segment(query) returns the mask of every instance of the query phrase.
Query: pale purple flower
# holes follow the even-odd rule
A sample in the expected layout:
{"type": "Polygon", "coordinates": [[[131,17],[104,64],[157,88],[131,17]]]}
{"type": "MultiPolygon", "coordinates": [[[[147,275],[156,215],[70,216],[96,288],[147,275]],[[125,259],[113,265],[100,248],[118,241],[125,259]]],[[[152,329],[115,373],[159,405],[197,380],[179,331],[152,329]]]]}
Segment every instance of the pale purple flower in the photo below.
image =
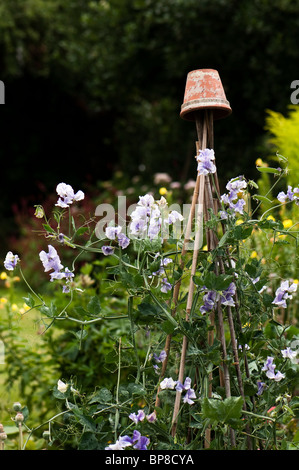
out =
{"type": "Polygon", "coordinates": [[[172,285],[168,282],[167,278],[163,278],[161,282],[161,289],[160,289],[162,293],[166,293],[170,290],[172,289],[172,285]]]}
{"type": "Polygon", "coordinates": [[[134,448],[134,449],[139,450],[147,450],[147,445],[149,445],[150,441],[150,439],[145,436],[142,436],[140,432],[136,430],[134,430],[132,438],[133,443],[135,443],[134,448]]]}
{"type": "Polygon", "coordinates": [[[158,357],[154,352],[153,356],[156,362],[158,363],[162,362],[166,359],[167,355],[166,351],[162,350],[160,354],[159,355],[158,357]]]}
{"type": "Polygon", "coordinates": [[[235,303],[233,297],[234,296],[236,291],[236,287],[234,283],[232,282],[226,290],[224,290],[220,296],[220,300],[222,305],[231,306],[235,306],[235,303]]]}
{"type": "Polygon", "coordinates": [[[285,375],[283,374],[279,371],[275,374],[275,372],[271,370],[269,370],[266,372],[266,376],[271,379],[272,379],[277,382],[285,378],[285,375]]]}
{"type": "Polygon", "coordinates": [[[190,389],[191,387],[191,378],[187,376],[183,385],[180,381],[178,381],[176,386],[176,390],[182,392],[182,391],[186,391],[190,389]]]}
{"type": "Polygon", "coordinates": [[[113,240],[115,240],[120,233],[121,233],[122,227],[120,226],[115,227],[111,226],[108,226],[105,231],[105,233],[108,239],[113,240]]]}
{"type": "Polygon", "coordinates": [[[130,243],[130,239],[123,233],[120,233],[117,237],[118,238],[118,242],[119,246],[123,249],[127,248],[130,243]]]}
{"type": "Polygon", "coordinates": [[[216,167],[214,163],[213,162],[215,159],[214,149],[205,149],[203,150],[199,150],[199,155],[198,153],[197,159],[198,165],[197,170],[200,175],[205,175],[216,172],[216,167]]]}
{"type": "Polygon", "coordinates": [[[133,443],[133,441],[129,436],[125,435],[126,436],[122,436],[113,444],[111,444],[107,447],[105,447],[105,450],[124,450],[124,448],[132,445],[133,443]]]}
{"type": "Polygon", "coordinates": [[[178,211],[174,210],[170,212],[168,218],[168,223],[170,224],[174,224],[179,221],[181,222],[184,218],[178,211]]]}
{"type": "Polygon", "coordinates": [[[183,402],[186,403],[190,404],[190,405],[194,404],[194,401],[191,399],[196,399],[196,395],[193,389],[189,388],[191,389],[188,389],[183,399],[183,402]]]}
{"type": "Polygon", "coordinates": [[[139,204],[142,206],[149,208],[155,203],[154,197],[152,195],[148,194],[147,194],[143,196],[139,196],[139,204]]]}
{"type": "Polygon", "coordinates": [[[276,290],[275,297],[274,301],[271,303],[279,307],[285,308],[287,307],[286,300],[288,299],[292,299],[292,293],[296,292],[297,288],[297,283],[293,283],[290,285],[288,280],[284,281],[282,281],[280,287],[276,290]]]}
{"type": "Polygon", "coordinates": [[[54,272],[50,274],[50,281],[57,280],[66,279],[67,282],[70,282],[74,275],[67,267],[63,269],[65,270],[63,271],[54,271],[54,272]]]}
{"type": "Polygon", "coordinates": [[[265,388],[266,384],[264,382],[260,381],[257,382],[258,388],[257,395],[262,395],[263,392],[265,388]]]}
{"type": "Polygon", "coordinates": [[[177,391],[182,392],[186,391],[186,393],[184,397],[183,396],[183,401],[184,403],[193,404],[192,398],[196,399],[196,395],[194,391],[191,387],[191,379],[190,377],[186,377],[186,378],[183,385],[179,380],[177,383],[176,387],[175,387],[177,391]]]}
{"type": "Polygon", "coordinates": [[[14,270],[16,266],[19,261],[19,259],[18,255],[14,255],[10,250],[6,255],[4,263],[4,267],[8,270],[10,271],[14,270]]]}
{"type": "Polygon", "coordinates": [[[296,358],[297,355],[297,351],[292,350],[290,347],[285,348],[287,349],[281,350],[281,352],[283,357],[286,358],[292,359],[296,358]]]}
{"type": "MultiPolygon", "coordinates": [[[[238,177],[231,179],[226,186],[228,193],[223,194],[221,197],[221,202],[226,205],[228,205],[228,209],[232,212],[233,215],[239,214],[243,214],[245,204],[246,204],[245,200],[243,199],[244,191],[247,187],[247,183],[242,175],[238,177]]],[[[222,210],[220,213],[221,219],[227,219],[227,212],[222,210]]]]}
{"type": "Polygon", "coordinates": [[[136,413],[131,413],[129,416],[129,417],[136,425],[139,422],[143,421],[145,417],[145,414],[143,410],[140,410],[136,413]]]}
{"type": "Polygon", "coordinates": [[[298,206],[299,200],[299,188],[296,188],[292,189],[292,188],[289,184],[288,187],[286,194],[282,190],[277,196],[277,200],[278,198],[279,202],[284,203],[294,201],[298,206]]]}
{"type": "Polygon", "coordinates": [[[146,416],[147,421],[151,423],[156,421],[157,417],[156,415],[156,411],[153,411],[152,413],[146,416]]]}
{"type": "Polygon", "coordinates": [[[208,312],[212,310],[213,309],[218,298],[217,292],[215,291],[210,290],[204,295],[203,299],[204,303],[200,308],[200,312],[203,314],[208,312]]]}
{"type": "Polygon", "coordinates": [[[79,201],[85,198],[84,193],[80,190],[76,193],[74,193],[73,187],[69,185],[64,183],[59,183],[56,188],[56,193],[60,196],[56,205],[60,207],[65,208],[69,207],[74,201],[79,201]]]}
{"type": "Polygon", "coordinates": [[[163,389],[174,389],[177,383],[177,381],[174,381],[171,377],[169,378],[165,378],[160,384],[160,388],[163,389]]]}
{"type": "Polygon", "coordinates": [[[273,365],[274,358],[272,356],[268,356],[266,361],[265,361],[264,365],[262,369],[262,371],[272,370],[276,367],[274,363],[273,365]]]}
{"type": "Polygon", "coordinates": [[[276,374],[275,371],[276,365],[273,363],[274,359],[273,357],[269,356],[268,356],[266,361],[263,366],[262,371],[264,371],[266,372],[266,376],[270,379],[272,379],[276,381],[279,381],[285,377],[286,376],[279,371],[276,374]]]}
{"type": "Polygon", "coordinates": [[[102,245],[102,251],[105,256],[108,256],[113,254],[114,252],[114,247],[112,247],[108,245],[104,245],[103,247],[102,245]]]}
{"type": "Polygon", "coordinates": [[[216,303],[220,300],[221,304],[225,306],[235,306],[234,297],[236,291],[236,287],[234,283],[231,283],[228,288],[221,292],[221,294],[213,290],[209,290],[203,297],[203,304],[200,308],[200,312],[203,314],[209,312],[215,307],[216,303]]]}
{"type": "Polygon", "coordinates": [[[57,272],[63,269],[63,265],[62,265],[58,254],[56,250],[52,245],[48,245],[48,252],[47,254],[44,250],[39,253],[39,255],[40,259],[44,267],[45,272],[47,272],[51,270],[53,270],[57,272]]]}

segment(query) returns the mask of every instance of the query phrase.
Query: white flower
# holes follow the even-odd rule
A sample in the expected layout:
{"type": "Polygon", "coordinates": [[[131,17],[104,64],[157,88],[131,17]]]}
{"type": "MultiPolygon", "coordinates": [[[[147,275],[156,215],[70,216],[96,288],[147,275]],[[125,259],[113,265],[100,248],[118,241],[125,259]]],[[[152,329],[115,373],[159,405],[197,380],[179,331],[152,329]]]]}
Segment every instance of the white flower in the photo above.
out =
{"type": "Polygon", "coordinates": [[[66,392],[68,389],[68,384],[65,383],[59,379],[57,383],[57,387],[58,391],[62,393],[66,393],[66,392]]]}
{"type": "Polygon", "coordinates": [[[56,188],[56,193],[60,196],[56,205],[60,207],[65,208],[69,207],[74,201],[79,201],[83,199],[84,199],[84,193],[80,190],[76,193],[74,193],[73,187],[69,185],[64,183],[59,183],[56,188]]]}
{"type": "Polygon", "coordinates": [[[177,381],[174,381],[171,377],[169,378],[165,378],[160,384],[160,388],[163,389],[174,389],[177,383],[177,381]]]}

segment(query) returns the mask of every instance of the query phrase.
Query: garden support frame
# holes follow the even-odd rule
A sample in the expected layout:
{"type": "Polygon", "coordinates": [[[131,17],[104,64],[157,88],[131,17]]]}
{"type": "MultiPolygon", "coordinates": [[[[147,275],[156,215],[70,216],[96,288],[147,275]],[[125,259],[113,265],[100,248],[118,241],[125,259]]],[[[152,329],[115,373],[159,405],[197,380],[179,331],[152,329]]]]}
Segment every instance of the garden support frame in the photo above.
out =
{"type": "MultiPolygon", "coordinates": [[[[200,150],[214,149],[214,120],[224,118],[231,114],[231,109],[224,92],[218,72],[210,69],[194,70],[188,74],[187,79],[184,100],[180,114],[183,119],[195,122],[197,135],[196,150],[196,159],[200,150]]],[[[220,190],[216,166],[216,171],[212,174],[201,174],[197,169],[197,174],[189,217],[187,224],[183,246],[181,253],[181,268],[184,268],[184,257],[187,252],[192,226],[194,222],[195,237],[185,317],[185,321],[189,321],[195,286],[193,278],[196,272],[199,251],[201,247],[201,234],[205,226],[206,243],[208,251],[214,250],[217,246],[219,241],[214,231],[206,225],[212,213],[217,214],[220,208],[220,190]]],[[[219,380],[225,391],[226,398],[231,397],[231,379],[227,361],[227,347],[226,343],[224,317],[221,304],[219,299],[216,308],[209,313],[209,318],[211,329],[208,334],[207,343],[212,347],[216,334],[220,341],[222,352],[222,364],[219,370],[219,380]]],[[[240,394],[244,400],[243,410],[246,410],[244,390],[235,331],[235,323],[231,309],[228,305],[226,314],[232,347],[237,380],[240,394]]],[[[182,344],[178,377],[178,381],[183,383],[188,343],[188,339],[184,335],[182,344]]],[[[181,398],[181,392],[177,390],[173,412],[171,431],[172,436],[176,436],[181,398]]],[[[171,315],[175,315],[178,302],[181,280],[175,284],[173,292],[172,305],[174,305],[171,315]]],[[[167,356],[161,368],[161,379],[165,375],[171,342],[171,334],[166,337],[165,349],[167,356]]],[[[215,264],[215,275],[225,273],[224,264],[222,258],[217,258],[215,264]]],[[[212,385],[213,375],[210,371],[208,381],[208,398],[212,397],[212,385]]],[[[208,427],[205,432],[205,448],[210,447],[211,435],[208,427]]],[[[235,445],[234,430],[230,428],[230,440],[233,448],[235,445]]],[[[248,449],[252,448],[250,436],[250,430],[247,426],[248,442],[248,449]]],[[[159,388],[156,398],[156,406],[160,406],[159,388]]],[[[237,327],[242,327],[237,308],[237,327]]],[[[245,374],[249,375],[248,367],[245,374]]]]}

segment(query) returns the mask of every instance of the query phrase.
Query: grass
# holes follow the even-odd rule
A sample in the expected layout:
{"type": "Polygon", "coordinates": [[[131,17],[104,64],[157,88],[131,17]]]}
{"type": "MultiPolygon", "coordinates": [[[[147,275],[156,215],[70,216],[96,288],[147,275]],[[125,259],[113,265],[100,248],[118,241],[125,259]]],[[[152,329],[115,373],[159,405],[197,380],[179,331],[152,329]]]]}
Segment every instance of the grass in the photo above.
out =
{"type": "MultiPolygon", "coordinates": [[[[28,312],[28,306],[25,305],[23,297],[27,295],[16,281],[12,283],[8,281],[12,278],[4,279],[0,276],[3,282],[0,288],[0,338],[9,342],[13,352],[15,344],[16,358],[23,364],[18,364],[17,370],[24,371],[25,377],[31,364],[31,353],[42,354],[41,359],[41,364],[47,359],[44,354],[45,349],[44,345],[45,343],[43,338],[40,334],[40,313],[34,309],[28,312]]],[[[5,354],[5,346],[4,349],[4,363],[0,363],[0,421],[3,425],[8,438],[5,442],[5,448],[17,448],[18,436],[18,431],[16,426],[11,419],[15,414],[13,407],[14,402],[19,402],[24,406],[26,405],[24,397],[20,397],[21,382],[24,377],[16,379],[10,380],[9,375],[13,373],[14,359],[13,354],[5,354]]],[[[40,424],[34,420],[34,409],[31,418],[35,426],[40,424]]],[[[30,393],[32,382],[28,384],[28,395],[30,393]]],[[[40,377],[33,377],[37,382],[40,377]]],[[[36,366],[36,361],[32,366],[36,366]]]]}

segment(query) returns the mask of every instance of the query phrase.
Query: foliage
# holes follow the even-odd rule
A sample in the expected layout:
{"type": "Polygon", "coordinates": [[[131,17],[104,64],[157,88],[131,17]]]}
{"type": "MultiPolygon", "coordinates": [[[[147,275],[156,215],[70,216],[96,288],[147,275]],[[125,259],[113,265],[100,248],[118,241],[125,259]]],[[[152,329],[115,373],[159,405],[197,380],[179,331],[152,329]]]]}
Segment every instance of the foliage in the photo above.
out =
{"type": "Polygon", "coordinates": [[[286,177],[288,182],[291,186],[296,185],[298,180],[298,172],[299,168],[298,159],[299,139],[298,134],[299,114],[299,110],[297,106],[290,106],[288,116],[285,116],[281,113],[269,110],[266,120],[266,126],[269,136],[269,142],[273,148],[278,149],[278,152],[285,156],[288,160],[291,168],[286,177]]]}
{"type": "MultiPolygon", "coordinates": [[[[36,207],[36,216],[41,219],[42,229],[48,241],[48,253],[44,249],[39,255],[47,277],[50,273],[50,290],[38,294],[24,276],[19,255],[7,254],[4,265],[10,272],[19,269],[28,290],[25,300],[27,307],[39,311],[42,323],[58,356],[60,379],[51,387],[59,409],[37,427],[29,425],[28,409],[21,420],[28,434],[24,448],[36,433],[46,428],[48,448],[103,449],[234,449],[289,450],[298,447],[298,367],[297,352],[299,337],[297,312],[292,310],[292,304],[297,301],[297,282],[291,270],[272,271],[277,241],[281,235],[297,242],[297,232],[288,228],[278,217],[269,217],[269,213],[292,202],[279,202],[283,197],[279,193],[267,211],[258,216],[258,211],[266,196],[258,193],[252,194],[253,208],[249,202],[249,193],[259,189],[254,181],[237,176],[226,185],[227,193],[219,197],[220,212],[210,212],[204,226],[208,241],[217,236],[217,243],[199,249],[195,273],[192,269],[194,244],[184,252],[185,220],[163,197],[156,199],[150,194],[142,196],[129,214],[128,226],[120,219],[110,221],[103,231],[100,221],[76,222],[72,213],[79,203],[70,185],[57,185],[57,191],[60,197],[50,219],[41,206],[36,207]],[[80,266],[80,256],[86,252],[95,258],[80,266]],[[251,250],[254,242],[266,258],[266,262],[251,250]],[[63,329],[62,335],[50,337],[55,325],[63,329]],[[67,232],[61,232],[62,220],[67,220],[67,232]],[[59,253],[70,253],[62,258],[59,253]]],[[[272,192],[288,171],[287,160],[281,156],[280,164],[283,168],[258,167],[258,171],[275,177],[272,192]]],[[[299,201],[294,187],[292,205],[299,201]]],[[[189,242],[197,240],[194,230],[189,242]]]]}

